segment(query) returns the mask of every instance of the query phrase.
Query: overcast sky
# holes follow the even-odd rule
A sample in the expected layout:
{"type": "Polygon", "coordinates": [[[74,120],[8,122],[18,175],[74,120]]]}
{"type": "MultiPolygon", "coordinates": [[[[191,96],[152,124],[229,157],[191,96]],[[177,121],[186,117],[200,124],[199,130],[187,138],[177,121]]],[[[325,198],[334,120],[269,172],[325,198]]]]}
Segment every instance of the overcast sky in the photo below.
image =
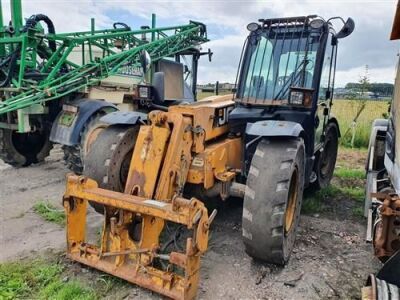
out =
{"type": "MultiPolygon", "coordinates": [[[[138,28],[142,25],[150,25],[151,13],[156,13],[158,25],[176,25],[185,24],[190,20],[196,20],[205,23],[208,29],[208,35],[211,41],[203,46],[204,50],[211,48],[214,53],[212,64],[206,58],[202,58],[199,76],[199,83],[234,81],[243,42],[247,34],[246,25],[261,18],[284,17],[314,14],[318,14],[326,19],[334,16],[351,17],[355,20],[356,28],[353,34],[347,38],[340,41],[339,47],[337,69],[337,86],[341,86],[350,81],[358,81],[360,75],[364,73],[365,65],[369,66],[370,77],[372,82],[394,82],[396,56],[400,48],[400,41],[389,41],[389,37],[397,0],[382,0],[368,1],[346,0],[263,1],[230,1],[226,0],[212,1],[150,1],[74,0],[22,0],[24,17],[28,17],[33,14],[42,13],[47,15],[53,20],[57,32],[88,30],[90,26],[90,18],[95,16],[97,28],[110,28],[115,21],[125,22],[133,28],[138,28]]],[[[5,21],[10,20],[9,1],[3,0],[5,21]]]]}

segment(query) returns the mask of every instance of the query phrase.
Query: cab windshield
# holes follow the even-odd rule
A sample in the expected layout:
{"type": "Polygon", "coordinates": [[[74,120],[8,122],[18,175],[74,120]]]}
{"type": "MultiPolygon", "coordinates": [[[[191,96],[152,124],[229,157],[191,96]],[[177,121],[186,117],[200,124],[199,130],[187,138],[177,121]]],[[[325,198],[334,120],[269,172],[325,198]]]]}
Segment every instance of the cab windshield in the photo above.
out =
{"type": "Polygon", "coordinates": [[[320,33],[304,32],[295,27],[291,29],[284,28],[282,29],[269,30],[259,33],[250,35],[244,57],[240,83],[238,87],[238,98],[243,101],[262,104],[267,100],[284,100],[288,98],[289,92],[292,86],[307,88],[312,88],[312,85],[316,58],[320,43],[320,33]]]}

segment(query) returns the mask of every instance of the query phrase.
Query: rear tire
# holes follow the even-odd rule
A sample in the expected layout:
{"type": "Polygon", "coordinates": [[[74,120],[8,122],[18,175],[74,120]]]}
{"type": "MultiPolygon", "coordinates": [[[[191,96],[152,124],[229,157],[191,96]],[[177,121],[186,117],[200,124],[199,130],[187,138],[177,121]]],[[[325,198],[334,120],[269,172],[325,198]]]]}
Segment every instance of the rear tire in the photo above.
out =
{"type": "Polygon", "coordinates": [[[42,132],[38,131],[26,133],[18,133],[14,130],[6,129],[0,129],[0,158],[5,162],[15,167],[23,167],[31,165],[33,163],[38,163],[43,161],[48,156],[53,145],[49,140],[49,132],[42,132]]]}
{"type": "Polygon", "coordinates": [[[70,170],[76,174],[80,175],[83,171],[84,166],[85,158],[89,150],[91,145],[89,145],[88,140],[92,130],[106,127],[106,125],[101,123],[100,119],[103,115],[104,117],[104,113],[99,113],[92,116],[85,125],[80,135],[80,140],[79,144],[72,146],[68,146],[64,145],[62,148],[64,152],[64,159],[65,163],[70,170]]]}
{"type": "Polygon", "coordinates": [[[329,185],[334,173],[338,150],[338,133],[339,131],[335,123],[329,123],[326,128],[326,133],[322,152],[319,153],[314,170],[316,174],[316,180],[311,184],[311,188],[315,190],[319,190],[325,188],[329,185]]]}
{"type": "MultiPolygon", "coordinates": [[[[103,129],[98,135],[96,139],[92,144],[86,156],[83,175],[95,180],[100,188],[120,192],[124,191],[132,155],[137,136],[139,130],[139,126],[130,127],[114,125],[103,129]]],[[[104,206],[91,202],[88,203],[99,213],[104,214],[104,206]]]]}
{"type": "Polygon", "coordinates": [[[243,237],[246,252],[252,257],[271,263],[282,265],[288,261],[294,244],[297,226],[299,221],[304,185],[304,171],[305,153],[303,140],[299,138],[291,140],[268,140],[264,139],[259,143],[252,159],[247,180],[244,200],[242,221],[243,237]]]}

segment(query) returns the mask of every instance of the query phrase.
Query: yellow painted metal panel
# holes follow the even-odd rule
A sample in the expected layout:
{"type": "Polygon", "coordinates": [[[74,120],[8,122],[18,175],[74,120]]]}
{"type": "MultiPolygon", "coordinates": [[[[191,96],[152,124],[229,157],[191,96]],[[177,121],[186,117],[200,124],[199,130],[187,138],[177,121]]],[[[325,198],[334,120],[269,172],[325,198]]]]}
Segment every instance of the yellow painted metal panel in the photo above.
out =
{"type": "Polygon", "coordinates": [[[152,198],[156,187],[159,171],[164,157],[168,139],[170,135],[170,131],[167,127],[147,126],[141,126],[137,139],[135,148],[132,157],[127,182],[125,189],[125,193],[151,198],[152,198]]]}

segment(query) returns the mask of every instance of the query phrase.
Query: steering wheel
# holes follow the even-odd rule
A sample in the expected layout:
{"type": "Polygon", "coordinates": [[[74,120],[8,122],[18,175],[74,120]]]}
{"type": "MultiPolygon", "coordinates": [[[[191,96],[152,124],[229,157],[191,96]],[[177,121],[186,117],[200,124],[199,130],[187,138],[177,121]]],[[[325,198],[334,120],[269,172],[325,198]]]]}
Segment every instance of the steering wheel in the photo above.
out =
{"type": "Polygon", "coordinates": [[[128,31],[132,30],[131,29],[128,25],[122,22],[115,22],[114,24],[113,22],[113,27],[114,29],[123,28],[127,30],[128,31]]]}

